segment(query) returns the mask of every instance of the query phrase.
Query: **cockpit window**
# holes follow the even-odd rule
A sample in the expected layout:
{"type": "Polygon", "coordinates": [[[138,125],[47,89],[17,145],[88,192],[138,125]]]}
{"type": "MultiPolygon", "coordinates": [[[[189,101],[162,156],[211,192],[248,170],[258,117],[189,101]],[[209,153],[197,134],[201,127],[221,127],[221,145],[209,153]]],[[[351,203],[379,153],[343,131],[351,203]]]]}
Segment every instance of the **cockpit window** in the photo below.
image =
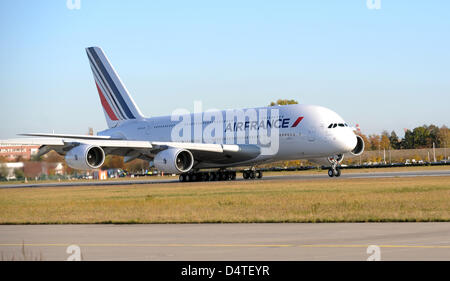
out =
{"type": "Polygon", "coordinates": [[[347,123],[331,123],[328,127],[329,129],[339,127],[337,126],[342,127],[349,127],[347,123]]]}

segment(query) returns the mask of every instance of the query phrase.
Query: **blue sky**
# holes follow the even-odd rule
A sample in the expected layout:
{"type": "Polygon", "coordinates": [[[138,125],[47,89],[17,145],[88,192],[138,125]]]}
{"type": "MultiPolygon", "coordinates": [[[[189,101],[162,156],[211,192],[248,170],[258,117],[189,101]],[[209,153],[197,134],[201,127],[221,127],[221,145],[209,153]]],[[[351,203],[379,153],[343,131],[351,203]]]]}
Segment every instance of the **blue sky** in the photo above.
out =
{"type": "Polygon", "coordinates": [[[88,46],[99,46],[103,48],[145,116],[167,115],[177,108],[193,109],[194,100],[202,101],[204,109],[221,109],[263,106],[279,98],[297,99],[300,103],[323,105],[336,111],[350,124],[359,123],[364,133],[379,133],[385,129],[403,135],[402,129],[427,124],[450,125],[450,1],[381,0],[381,10],[368,10],[366,0],[336,1],[149,1],[81,0],[81,10],[68,10],[65,0],[42,1],[2,0],[0,4],[0,138],[9,138],[24,132],[86,133],[89,126],[99,131],[107,127],[84,48],[88,46]]]}

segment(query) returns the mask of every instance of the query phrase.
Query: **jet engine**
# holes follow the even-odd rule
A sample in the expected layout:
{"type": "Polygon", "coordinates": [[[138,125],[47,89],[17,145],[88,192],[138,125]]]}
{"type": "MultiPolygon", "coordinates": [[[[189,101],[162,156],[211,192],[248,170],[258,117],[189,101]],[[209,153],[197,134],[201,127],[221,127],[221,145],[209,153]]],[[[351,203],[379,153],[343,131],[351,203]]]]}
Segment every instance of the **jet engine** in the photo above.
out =
{"type": "Polygon", "coordinates": [[[363,153],[365,146],[363,139],[359,136],[357,134],[356,139],[357,137],[357,143],[355,147],[351,152],[352,155],[357,156],[361,155],[363,153]]]}
{"type": "Polygon", "coordinates": [[[156,169],[163,172],[176,174],[188,172],[192,168],[194,163],[194,159],[192,153],[186,149],[174,148],[169,148],[162,151],[157,154],[154,158],[154,165],[156,169]]]}
{"type": "Polygon", "coordinates": [[[73,148],[66,153],[65,158],[66,163],[72,168],[80,170],[87,170],[96,169],[100,167],[104,162],[105,158],[105,154],[102,148],[94,145],[81,144],[73,148]]]}

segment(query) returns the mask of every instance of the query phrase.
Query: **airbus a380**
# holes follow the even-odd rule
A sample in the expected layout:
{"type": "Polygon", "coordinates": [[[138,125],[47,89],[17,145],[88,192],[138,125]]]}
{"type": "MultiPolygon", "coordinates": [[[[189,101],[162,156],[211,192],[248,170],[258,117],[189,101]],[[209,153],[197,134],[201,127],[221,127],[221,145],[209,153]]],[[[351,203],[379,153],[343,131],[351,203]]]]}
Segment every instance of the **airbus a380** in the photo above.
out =
{"type": "Polygon", "coordinates": [[[21,134],[34,137],[0,141],[1,144],[29,144],[40,145],[38,156],[44,155],[52,150],[64,156],[67,164],[74,169],[87,170],[100,168],[108,154],[123,156],[125,162],[137,159],[148,160],[157,170],[167,173],[179,174],[180,181],[234,180],[237,172],[226,168],[239,167],[251,167],[243,171],[244,179],[262,178],[262,171],[254,168],[259,164],[284,160],[306,159],[321,164],[329,166],[328,175],[336,178],[341,174],[339,166],[345,155],[360,155],[364,149],[364,142],[338,114],[325,107],[301,104],[233,110],[198,112],[191,113],[182,111],[168,116],[145,118],[100,47],[90,47],[86,50],[103,110],[109,128],[100,132],[95,136],[85,135],[52,134],[39,133],[21,134]]]}

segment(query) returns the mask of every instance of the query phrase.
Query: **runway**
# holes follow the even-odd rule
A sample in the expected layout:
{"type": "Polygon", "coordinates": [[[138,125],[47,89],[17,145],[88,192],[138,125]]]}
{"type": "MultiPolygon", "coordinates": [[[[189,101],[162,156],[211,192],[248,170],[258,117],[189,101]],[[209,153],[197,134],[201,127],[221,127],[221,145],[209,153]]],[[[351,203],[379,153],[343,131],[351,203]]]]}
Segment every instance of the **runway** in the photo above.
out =
{"type": "Polygon", "coordinates": [[[384,260],[450,260],[450,223],[335,223],[331,224],[174,224],[130,225],[0,225],[0,252],[3,260],[22,260],[24,250],[27,259],[50,260],[66,260],[73,252],[66,252],[70,244],[79,247],[81,260],[231,260],[254,260],[258,261],[273,260],[348,260],[365,261],[375,253],[368,250],[369,244],[379,248],[379,259],[384,260]]]}
{"type": "MultiPolygon", "coordinates": [[[[80,181],[66,182],[38,183],[10,184],[4,184],[0,185],[0,188],[28,188],[51,187],[91,186],[125,185],[142,184],[154,184],[175,183],[179,182],[178,177],[170,177],[168,178],[160,178],[125,180],[118,180],[79,182],[80,181]]],[[[352,173],[347,173],[344,169],[340,178],[383,178],[396,177],[403,178],[408,177],[431,176],[450,176],[450,169],[448,170],[426,170],[418,171],[396,172],[382,172],[360,173],[350,172],[352,173]]],[[[334,180],[336,178],[329,178],[325,170],[323,173],[311,175],[311,174],[304,175],[300,174],[292,175],[277,175],[265,176],[261,179],[256,180],[303,180],[326,179],[334,180]]],[[[244,181],[241,177],[236,180],[240,180],[244,181]]]]}

